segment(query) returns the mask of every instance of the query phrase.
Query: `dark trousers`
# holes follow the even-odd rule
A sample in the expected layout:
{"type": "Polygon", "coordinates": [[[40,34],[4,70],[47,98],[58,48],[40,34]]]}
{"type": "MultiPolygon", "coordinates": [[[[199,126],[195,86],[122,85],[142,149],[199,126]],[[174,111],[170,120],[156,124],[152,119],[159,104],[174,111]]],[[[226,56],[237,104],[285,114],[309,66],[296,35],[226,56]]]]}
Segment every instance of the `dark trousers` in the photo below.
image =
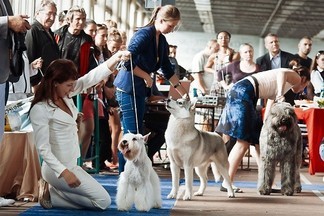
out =
{"type": "Polygon", "coordinates": [[[104,168],[105,166],[105,165],[104,161],[106,160],[111,161],[112,156],[111,145],[112,144],[111,135],[109,128],[108,119],[106,118],[100,118],[99,121],[99,133],[100,151],[99,158],[100,164],[100,168],[104,168]]]}
{"type": "Polygon", "coordinates": [[[147,145],[148,146],[148,150],[147,152],[148,156],[152,161],[153,163],[153,158],[154,154],[158,151],[165,142],[165,137],[164,137],[168,122],[170,113],[166,112],[159,112],[155,111],[157,112],[149,112],[145,114],[144,121],[145,128],[147,132],[151,132],[147,145]]]}

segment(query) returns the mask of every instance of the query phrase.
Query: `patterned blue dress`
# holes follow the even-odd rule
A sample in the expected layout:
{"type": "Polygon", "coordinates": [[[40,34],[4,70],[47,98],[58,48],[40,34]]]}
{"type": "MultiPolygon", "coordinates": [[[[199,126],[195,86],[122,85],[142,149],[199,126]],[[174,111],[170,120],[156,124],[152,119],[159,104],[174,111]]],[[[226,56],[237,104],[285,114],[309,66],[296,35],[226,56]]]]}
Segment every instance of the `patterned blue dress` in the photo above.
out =
{"type": "Polygon", "coordinates": [[[223,111],[217,127],[215,132],[226,134],[234,138],[246,141],[252,144],[259,144],[259,138],[262,125],[262,121],[260,113],[256,109],[256,105],[258,98],[256,97],[254,87],[250,81],[246,79],[244,79],[234,84],[230,91],[228,93],[225,107],[223,111]]]}

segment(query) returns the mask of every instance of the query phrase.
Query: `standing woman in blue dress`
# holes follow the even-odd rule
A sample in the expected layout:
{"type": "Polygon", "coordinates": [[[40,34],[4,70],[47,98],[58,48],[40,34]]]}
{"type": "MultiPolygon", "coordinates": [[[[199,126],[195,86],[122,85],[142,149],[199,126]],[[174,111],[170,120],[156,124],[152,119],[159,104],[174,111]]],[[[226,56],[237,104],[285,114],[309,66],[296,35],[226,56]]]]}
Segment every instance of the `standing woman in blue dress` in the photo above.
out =
{"type": "MultiPolygon", "coordinates": [[[[161,69],[164,76],[177,90],[182,96],[187,93],[180,83],[178,78],[174,73],[168,55],[169,51],[168,44],[164,35],[174,31],[178,27],[180,20],[180,12],[174,5],[166,5],[161,7],[157,7],[152,13],[152,17],[147,25],[137,30],[131,39],[128,46],[128,50],[131,54],[131,60],[124,63],[124,66],[119,72],[114,82],[116,89],[116,97],[119,103],[121,112],[121,119],[124,133],[142,133],[145,108],[145,98],[153,83],[150,73],[161,69]]],[[[119,151],[119,173],[124,170],[125,159],[119,151]]]]}

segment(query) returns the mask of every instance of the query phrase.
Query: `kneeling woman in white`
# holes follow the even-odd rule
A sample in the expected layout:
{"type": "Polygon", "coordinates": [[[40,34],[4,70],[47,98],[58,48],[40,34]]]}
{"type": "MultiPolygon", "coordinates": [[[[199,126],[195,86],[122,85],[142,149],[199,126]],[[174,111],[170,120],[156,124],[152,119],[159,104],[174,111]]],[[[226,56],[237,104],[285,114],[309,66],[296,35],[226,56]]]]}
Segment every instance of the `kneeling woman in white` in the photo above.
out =
{"type": "Polygon", "coordinates": [[[61,59],[52,61],[40,83],[31,106],[30,114],[30,118],[34,131],[34,135],[37,149],[43,160],[42,169],[42,176],[45,181],[41,181],[39,202],[45,208],[56,207],[78,209],[84,208],[96,210],[103,210],[108,208],[111,203],[111,199],[107,191],[90,175],[77,165],[77,160],[80,156],[80,152],[76,119],[77,121],[78,111],[71,97],[107,78],[112,72],[117,62],[121,60],[128,60],[129,56],[129,51],[123,51],[117,53],[104,63],[100,65],[82,77],[78,78],[78,73],[73,61],[61,59]],[[49,190],[47,187],[48,182],[49,190]]]}

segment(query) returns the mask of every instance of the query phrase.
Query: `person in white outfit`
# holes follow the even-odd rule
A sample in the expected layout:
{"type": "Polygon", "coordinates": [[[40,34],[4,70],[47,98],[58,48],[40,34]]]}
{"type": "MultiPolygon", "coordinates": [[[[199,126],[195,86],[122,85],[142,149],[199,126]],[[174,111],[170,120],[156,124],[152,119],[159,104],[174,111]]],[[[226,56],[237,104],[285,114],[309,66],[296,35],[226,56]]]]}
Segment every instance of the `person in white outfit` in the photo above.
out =
{"type": "Polygon", "coordinates": [[[311,82],[314,88],[314,96],[320,97],[321,90],[324,88],[324,51],[319,51],[316,55],[313,61],[313,63],[311,69],[311,82]]]}
{"type": "Polygon", "coordinates": [[[98,66],[85,75],[79,78],[79,74],[75,65],[72,61],[64,59],[59,59],[52,62],[43,77],[36,92],[31,105],[30,114],[30,118],[34,132],[35,141],[38,152],[43,161],[41,170],[42,176],[40,183],[39,202],[43,208],[60,207],[58,208],[103,210],[107,209],[111,203],[111,199],[107,191],[90,175],[79,166],[77,164],[77,160],[80,156],[80,151],[77,127],[78,110],[74,104],[72,97],[105,79],[113,72],[117,63],[122,60],[128,60],[130,55],[128,51],[121,51],[102,64],[98,66]]]}

